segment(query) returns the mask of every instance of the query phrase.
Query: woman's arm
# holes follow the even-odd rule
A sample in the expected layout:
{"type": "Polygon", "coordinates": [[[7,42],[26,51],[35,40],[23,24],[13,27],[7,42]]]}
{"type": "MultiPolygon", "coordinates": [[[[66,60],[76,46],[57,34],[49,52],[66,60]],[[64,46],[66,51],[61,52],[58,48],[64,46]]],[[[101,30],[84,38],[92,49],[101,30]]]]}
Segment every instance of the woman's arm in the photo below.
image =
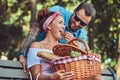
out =
{"type": "Polygon", "coordinates": [[[65,80],[69,80],[73,79],[74,75],[73,72],[67,72],[64,70],[57,70],[59,71],[52,73],[54,74],[46,75],[42,74],[41,72],[41,68],[40,64],[37,64],[33,66],[30,68],[30,70],[32,74],[33,80],[60,80],[64,79],[65,80]]]}
{"type": "Polygon", "coordinates": [[[41,67],[40,64],[38,64],[34,65],[34,66],[30,68],[30,70],[32,74],[33,80],[37,80],[38,77],[38,80],[50,80],[49,76],[50,77],[49,75],[44,75],[40,72],[43,72],[41,71],[41,67]]]}

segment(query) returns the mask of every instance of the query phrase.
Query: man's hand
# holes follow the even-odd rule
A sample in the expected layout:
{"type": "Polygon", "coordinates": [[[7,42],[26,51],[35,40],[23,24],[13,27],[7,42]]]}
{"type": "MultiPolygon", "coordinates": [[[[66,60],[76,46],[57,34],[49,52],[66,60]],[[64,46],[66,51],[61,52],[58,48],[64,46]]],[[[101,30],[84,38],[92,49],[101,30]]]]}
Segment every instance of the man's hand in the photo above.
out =
{"type": "Polygon", "coordinates": [[[37,23],[33,23],[30,28],[29,34],[37,34],[34,36],[38,35],[39,31],[40,33],[39,24],[37,23]]]}
{"type": "Polygon", "coordinates": [[[20,61],[23,67],[23,71],[26,72],[27,72],[27,62],[26,58],[22,55],[19,56],[19,61],[20,61]]]}
{"type": "Polygon", "coordinates": [[[74,39],[75,38],[72,33],[69,32],[65,32],[64,35],[64,39],[68,42],[74,39]]]}

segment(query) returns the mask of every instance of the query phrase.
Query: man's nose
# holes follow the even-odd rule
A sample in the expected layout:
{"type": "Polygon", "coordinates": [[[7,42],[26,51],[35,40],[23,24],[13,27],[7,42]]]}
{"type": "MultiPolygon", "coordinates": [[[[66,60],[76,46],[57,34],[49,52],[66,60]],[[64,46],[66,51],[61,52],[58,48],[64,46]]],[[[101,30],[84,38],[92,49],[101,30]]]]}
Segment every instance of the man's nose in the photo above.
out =
{"type": "Polygon", "coordinates": [[[80,22],[79,21],[75,21],[75,26],[80,26],[80,22]]]}

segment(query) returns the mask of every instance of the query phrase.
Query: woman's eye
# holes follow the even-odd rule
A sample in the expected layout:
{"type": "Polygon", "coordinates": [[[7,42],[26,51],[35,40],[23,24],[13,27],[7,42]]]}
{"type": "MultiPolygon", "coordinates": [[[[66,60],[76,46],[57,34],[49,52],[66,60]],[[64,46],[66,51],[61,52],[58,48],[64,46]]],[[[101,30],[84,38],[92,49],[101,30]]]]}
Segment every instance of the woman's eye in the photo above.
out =
{"type": "Polygon", "coordinates": [[[59,21],[60,24],[66,24],[62,21],[59,21]]]}
{"type": "Polygon", "coordinates": [[[57,22],[60,23],[62,23],[62,21],[57,22]]]}

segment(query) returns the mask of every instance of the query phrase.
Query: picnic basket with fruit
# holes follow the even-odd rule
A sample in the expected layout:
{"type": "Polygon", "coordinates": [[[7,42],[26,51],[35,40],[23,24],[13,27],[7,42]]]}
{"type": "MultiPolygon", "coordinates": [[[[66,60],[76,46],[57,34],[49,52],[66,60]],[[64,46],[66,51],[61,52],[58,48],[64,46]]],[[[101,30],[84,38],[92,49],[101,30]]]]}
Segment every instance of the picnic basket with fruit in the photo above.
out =
{"type": "Polygon", "coordinates": [[[89,46],[88,46],[86,42],[79,38],[75,39],[74,39],[67,44],[61,44],[54,46],[53,51],[54,54],[52,54],[52,59],[48,59],[53,63],[53,67],[54,71],[65,69],[67,71],[73,71],[75,75],[75,78],[72,80],[86,80],[84,79],[89,78],[93,76],[100,75],[101,75],[101,67],[100,69],[101,56],[99,54],[91,53],[90,52],[89,46]],[[72,43],[74,41],[78,41],[82,42],[85,46],[86,50],[82,49],[79,48],[69,43],[72,43]]]}

